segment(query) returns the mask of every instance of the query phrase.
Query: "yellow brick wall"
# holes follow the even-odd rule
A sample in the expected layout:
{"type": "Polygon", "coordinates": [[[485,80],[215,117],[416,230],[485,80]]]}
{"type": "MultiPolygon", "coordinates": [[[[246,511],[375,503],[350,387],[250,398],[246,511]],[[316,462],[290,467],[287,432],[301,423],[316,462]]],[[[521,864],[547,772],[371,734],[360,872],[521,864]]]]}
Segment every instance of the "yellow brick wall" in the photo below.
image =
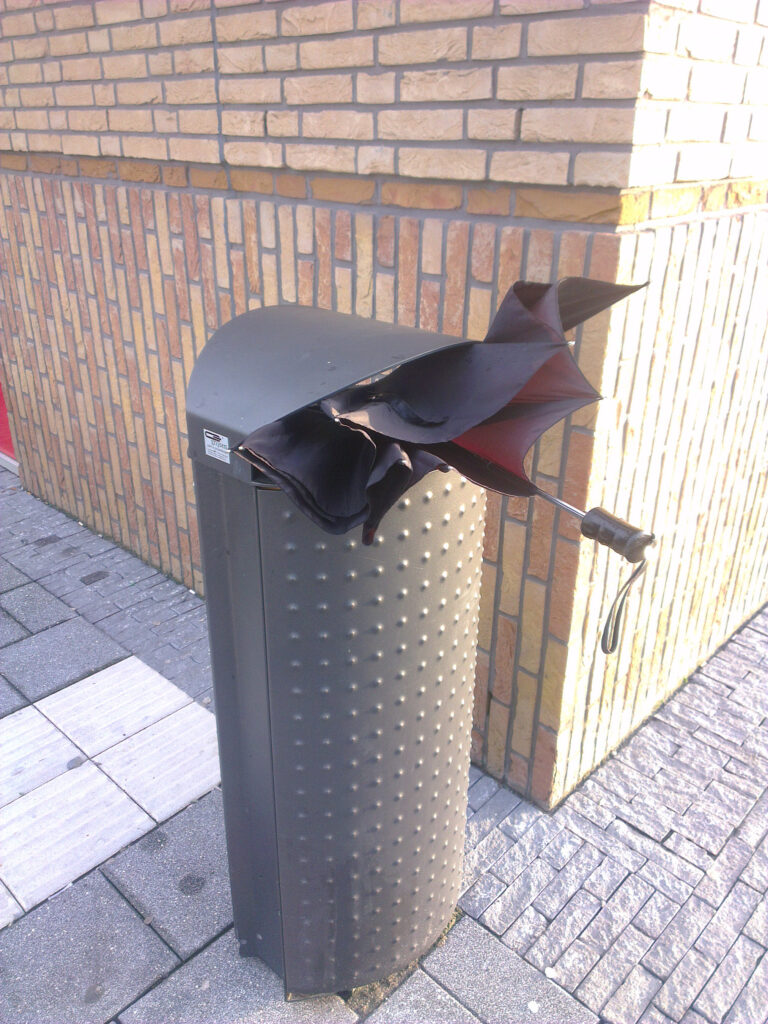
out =
{"type": "Polygon", "coordinates": [[[295,302],[481,339],[504,292],[517,277],[548,282],[567,274],[650,282],[648,291],[575,333],[575,352],[588,377],[612,398],[550,430],[531,455],[537,484],[579,506],[597,502],[655,528],[662,538],[654,572],[631,602],[625,644],[611,662],[598,655],[599,630],[621,575],[619,563],[580,539],[576,523],[544,504],[489,497],[472,756],[543,805],[557,801],[766,596],[764,477],[756,459],[759,419],[755,396],[765,391],[751,288],[765,235],[768,14],[767,0],[634,0],[124,0],[14,2],[0,6],[0,365],[25,485],[189,584],[201,587],[194,502],[185,450],[183,391],[196,355],[217,325],[252,306],[295,302]],[[675,381],[686,402],[670,415],[666,399],[675,381]],[[709,501],[702,482],[714,474],[723,503],[709,501]],[[725,367],[722,382],[706,376],[720,363],[706,356],[714,347],[725,367]],[[702,435],[710,439],[702,463],[695,447],[702,435]]]}

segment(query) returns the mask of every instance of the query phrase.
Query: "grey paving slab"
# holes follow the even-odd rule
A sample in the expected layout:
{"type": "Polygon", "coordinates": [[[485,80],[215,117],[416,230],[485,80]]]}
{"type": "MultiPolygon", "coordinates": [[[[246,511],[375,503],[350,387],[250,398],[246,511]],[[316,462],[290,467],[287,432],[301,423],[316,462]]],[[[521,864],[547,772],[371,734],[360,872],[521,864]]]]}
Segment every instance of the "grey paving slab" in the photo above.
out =
{"type": "Polygon", "coordinates": [[[29,635],[29,631],[26,629],[5,610],[0,609],[0,647],[4,647],[22,639],[29,635]]]}
{"type": "Polygon", "coordinates": [[[230,925],[232,916],[221,793],[215,790],[123,851],[103,866],[103,872],[141,914],[151,920],[153,927],[182,958],[186,959],[230,925]]]}
{"type": "Polygon", "coordinates": [[[7,888],[0,882],[0,929],[4,928],[14,920],[23,914],[23,910],[21,906],[14,898],[7,888]]]}
{"type": "Polygon", "coordinates": [[[298,1001],[285,1002],[282,981],[258,958],[241,958],[232,929],[188,962],[167,979],[119,1015],[120,1024],[217,1024],[252,1021],[262,1024],[351,1024],[358,1018],[337,995],[298,1001]]]}
{"type": "Polygon", "coordinates": [[[471,1012],[421,970],[417,970],[379,1007],[366,1020],[366,1024],[473,1024],[480,1019],[471,1012]]]}
{"type": "Polygon", "coordinates": [[[0,1023],[12,1024],[102,1024],[173,969],[179,960],[102,876],[94,872],[0,933],[3,997],[0,1001],[0,1023]]]}
{"type": "Polygon", "coordinates": [[[80,617],[61,623],[0,650],[0,672],[30,700],[37,700],[126,656],[126,650],[80,617]]]}
{"type": "Polygon", "coordinates": [[[29,578],[12,565],[5,558],[0,558],[0,594],[29,582],[29,578]]]}
{"type": "Polygon", "coordinates": [[[30,632],[35,633],[72,617],[76,614],[68,605],[58,599],[37,583],[31,582],[0,595],[0,605],[30,632]]]}
{"type": "Polygon", "coordinates": [[[27,698],[7,681],[3,676],[0,676],[0,718],[12,713],[28,704],[27,698]]]}
{"type": "Polygon", "coordinates": [[[598,1020],[593,1014],[542,973],[533,968],[479,924],[465,917],[449,933],[444,944],[427,956],[423,962],[424,970],[450,992],[465,1006],[484,1020],[489,1022],[514,1021],[523,1024],[527,1022],[557,1021],[561,1024],[585,1024],[598,1020]]]}

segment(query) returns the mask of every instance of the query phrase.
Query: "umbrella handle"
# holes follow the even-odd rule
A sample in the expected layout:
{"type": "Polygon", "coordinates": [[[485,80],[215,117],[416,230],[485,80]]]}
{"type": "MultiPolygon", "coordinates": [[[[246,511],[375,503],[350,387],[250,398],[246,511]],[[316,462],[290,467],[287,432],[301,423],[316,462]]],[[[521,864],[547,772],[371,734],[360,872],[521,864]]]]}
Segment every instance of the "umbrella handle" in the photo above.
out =
{"type": "Polygon", "coordinates": [[[645,557],[645,548],[655,543],[655,535],[642,530],[631,525],[601,508],[597,507],[586,512],[581,522],[581,533],[585,536],[607,546],[632,563],[641,562],[645,557]]]}

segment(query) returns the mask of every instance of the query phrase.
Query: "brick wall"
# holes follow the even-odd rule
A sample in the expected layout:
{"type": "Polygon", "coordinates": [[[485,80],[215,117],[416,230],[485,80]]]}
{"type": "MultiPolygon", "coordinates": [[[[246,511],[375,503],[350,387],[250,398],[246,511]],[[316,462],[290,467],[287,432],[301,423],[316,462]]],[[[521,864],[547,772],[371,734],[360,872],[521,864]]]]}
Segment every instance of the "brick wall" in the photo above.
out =
{"type": "Polygon", "coordinates": [[[93,3],[0,2],[0,366],[25,485],[186,582],[201,587],[194,500],[185,452],[183,391],[196,355],[216,325],[248,308],[282,302],[323,307],[480,339],[507,287],[518,277],[548,281],[567,274],[651,282],[647,291],[585,325],[575,338],[577,358],[592,381],[612,398],[552,429],[532,453],[535,482],[577,505],[602,503],[662,534],[654,570],[630,605],[625,643],[612,661],[598,653],[600,625],[622,575],[619,563],[580,539],[574,522],[545,504],[489,498],[473,756],[540,803],[554,803],[765,598],[766,517],[759,396],[765,393],[759,294],[749,300],[765,237],[767,0],[681,0],[665,3],[606,0],[283,0],[245,4],[204,0],[99,0],[93,3]]]}

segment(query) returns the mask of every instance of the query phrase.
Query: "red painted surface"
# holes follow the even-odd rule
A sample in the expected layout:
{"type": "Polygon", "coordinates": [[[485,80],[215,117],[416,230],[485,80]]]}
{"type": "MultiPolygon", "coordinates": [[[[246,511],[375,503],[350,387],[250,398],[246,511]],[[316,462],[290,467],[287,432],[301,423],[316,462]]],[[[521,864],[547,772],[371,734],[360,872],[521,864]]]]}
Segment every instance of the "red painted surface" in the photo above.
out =
{"type": "Polygon", "coordinates": [[[11,436],[7,411],[1,387],[0,388],[0,453],[15,458],[11,436]]]}

